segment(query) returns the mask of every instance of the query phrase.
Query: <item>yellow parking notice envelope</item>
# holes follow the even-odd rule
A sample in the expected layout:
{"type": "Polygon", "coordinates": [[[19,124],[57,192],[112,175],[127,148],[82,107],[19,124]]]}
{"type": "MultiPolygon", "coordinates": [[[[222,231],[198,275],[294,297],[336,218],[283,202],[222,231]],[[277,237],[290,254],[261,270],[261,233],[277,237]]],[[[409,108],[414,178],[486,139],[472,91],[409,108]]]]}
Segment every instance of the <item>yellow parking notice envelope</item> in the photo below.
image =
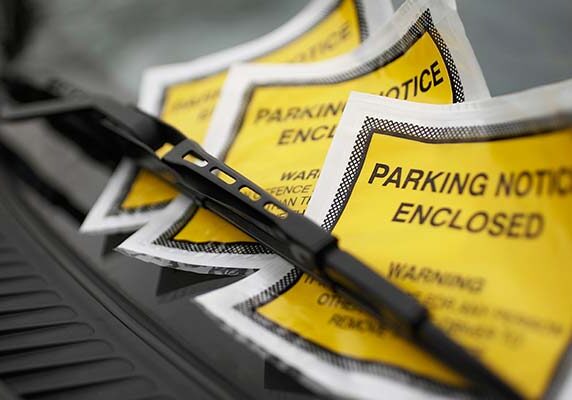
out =
{"type": "MultiPolygon", "coordinates": [[[[418,104],[355,93],[350,98],[307,211],[309,217],[339,238],[341,246],[370,265],[373,269],[426,304],[439,325],[527,398],[542,398],[553,382],[552,393],[563,399],[572,395],[572,371],[560,365],[569,346],[572,328],[572,142],[572,81],[490,100],[447,106],[418,104]]],[[[466,383],[456,374],[405,341],[337,295],[277,257],[268,267],[233,285],[197,298],[200,304],[239,335],[285,365],[298,371],[305,380],[341,397],[376,398],[382,393],[388,398],[458,397],[468,393],[466,383]]]]}
{"type": "MultiPolygon", "coordinates": [[[[205,143],[206,149],[268,191],[293,210],[303,213],[307,206],[349,94],[353,90],[427,103],[451,103],[488,97],[488,92],[481,73],[454,6],[447,0],[413,0],[405,3],[386,26],[380,29],[353,53],[323,62],[300,65],[273,65],[251,64],[232,68],[213,117],[205,143]]],[[[223,274],[245,273],[264,266],[273,256],[268,250],[223,220],[183,198],[176,201],[161,214],[118,247],[125,253],[166,265],[193,271],[223,274]]]]}
{"type": "MultiPolygon", "coordinates": [[[[393,12],[390,0],[314,0],[289,22],[266,36],[245,44],[186,63],[155,67],[146,72],[142,84],[139,107],[150,114],[159,116],[193,139],[202,142],[206,133],[230,66],[239,62],[252,61],[268,63],[294,63],[318,61],[345,54],[359,46],[376,26],[385,22],[393,12]]],[[[124,160],[117,169],[81,227],[82,231],[99,233],[128,232],[140,227],[161,211],[178,193],[171,187],[147,171],[138,169],[132,161],[124,160]]]]}

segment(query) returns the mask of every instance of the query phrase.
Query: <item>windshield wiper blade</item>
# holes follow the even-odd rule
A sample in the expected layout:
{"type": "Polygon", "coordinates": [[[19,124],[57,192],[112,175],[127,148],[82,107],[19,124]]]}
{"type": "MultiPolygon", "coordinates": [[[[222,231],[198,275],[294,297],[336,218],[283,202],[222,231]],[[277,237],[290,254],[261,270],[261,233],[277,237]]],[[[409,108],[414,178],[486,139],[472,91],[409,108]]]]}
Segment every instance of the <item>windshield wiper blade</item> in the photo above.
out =
{"type": "MultiPolygon", "coordinates": [[[[3,109],[0,118],[5,121],[15,121],[33,118],[76,117],[79,112],[86,122],[85,127],[93,126],[111,151],[118,149],[125,156],[135,159],[138,163],[174,185],[204,208],[208,209],[251,236],[297,267],[346,297],[385,324],[390,323],[404,336],[434,356],[471,382],[479,389],[502,398],[522,398],[516,391],[433,323],[429,311],[413,297],[407,294],[346,251],[338,247],[336,238],[309,219],[289,209],[266,191],[203,150],[201,146],[164,122],[138,109],[101,96],[79,95],[58,97],[57,85],[52,85],[54,96],[50,99],[3,109]],[[167,145],[173,148],[161,158],[157,157],[155,152],[167,145]]],[[[82,145],[83,138],[71,138],[82,145]]]]}

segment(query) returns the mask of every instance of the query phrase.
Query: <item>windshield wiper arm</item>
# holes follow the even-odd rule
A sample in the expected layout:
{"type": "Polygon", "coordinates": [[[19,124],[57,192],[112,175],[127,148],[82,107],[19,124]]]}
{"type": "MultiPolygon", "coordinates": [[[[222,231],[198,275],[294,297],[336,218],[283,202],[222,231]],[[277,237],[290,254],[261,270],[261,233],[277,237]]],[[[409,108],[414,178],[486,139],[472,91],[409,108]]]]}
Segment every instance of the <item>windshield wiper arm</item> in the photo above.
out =
{"type": "MultiPolygon", "coordinates": [[[[390,322],[400,333],[466,378],[480,389],[504,398],[521,398],[517,392],[432,322],[429,311],[414,298],[407,294],[346,251],[338,247],[336,238],[305,217],[289,209],[266,191],[203,150],[201,146],[164,122],[137,109],[100,96],[77,95],[57,98],[57,85],[53,85],[55,94],[53,99],[3,109],[0,118],[8,122],[33,118],[50,118],[82,115],[86,122],[85,127],[94,127],[110,150],[118,150],[173,184],[192,199],[265,245],[300,269],[337,291],[386,324],[390,322]],[[155,152],[167,145],[173,148],[161,158],[157,157],[155,152]],[[226,175],[223,180],[220,174],[226,175]]],[[[83,145],[83,140],[77,137],[78,144],[83,145]]]]}

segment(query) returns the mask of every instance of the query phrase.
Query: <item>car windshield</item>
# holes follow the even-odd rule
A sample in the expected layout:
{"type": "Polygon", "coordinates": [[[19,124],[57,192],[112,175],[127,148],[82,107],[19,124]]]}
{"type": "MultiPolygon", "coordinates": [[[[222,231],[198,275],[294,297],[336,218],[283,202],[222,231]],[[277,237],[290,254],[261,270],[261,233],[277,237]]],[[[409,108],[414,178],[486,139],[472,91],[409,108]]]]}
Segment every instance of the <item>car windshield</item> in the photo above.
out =
{"type": "MultiPolygon", "coordinates": [[[[306,4],[305,0],[276,1],[252,0],[176,0],[165,2],[146,0],[116,0],[101,2],[90,0],[27,1],[31,30],[12,67],[59,76],[83,89],[112,96],[121,101],[135,103],[143,71],[151,66],[186,61],[254,39],[285,23],[306,4]]],[[[270,365],[258,354],[226,332],[188,299],[233,282],[240,278],[203,275],[166,269],[128,257],[113,250],[128,234],[99,236],[78,234],[78,224],[67,215],[24,187],[19,195],[28,202],[79,252],[99,271],[151,316],[166,326],[174,336],[221,375],[229,377],[246,393],[259,399],[314,398],[312,393],[270,365]]],[[[492,94],[497,95],[569,78],[572,55],[568,32],[572,7],[570,0],[560,0],[548,3],[531,0],[512,2],[489,2],[485,7],[481,2],[459,0],[459,9],[492,94]],[[528,50],[528,43],[535,43],[536,52],[532,55],[528,50]]],[[[34,122],[4,129],[2,137],[24,153],[33,166],[54,181],[86,211],[92,206],[110,178],[111,171],[90,159],[68,142],[48,130],[44,124],[34,122]]]]}

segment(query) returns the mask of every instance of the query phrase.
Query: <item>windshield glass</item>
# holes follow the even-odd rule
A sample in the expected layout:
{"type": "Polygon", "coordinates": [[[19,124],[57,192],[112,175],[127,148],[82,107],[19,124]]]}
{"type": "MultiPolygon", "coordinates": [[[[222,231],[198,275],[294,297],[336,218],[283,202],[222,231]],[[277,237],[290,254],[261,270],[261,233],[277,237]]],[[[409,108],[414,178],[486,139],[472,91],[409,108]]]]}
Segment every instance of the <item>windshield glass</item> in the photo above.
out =
{"type": "MultiPolygon", "coordinates": [[[[308,2],[304,0],[273,2],[261,0],[235,0],[187,1],[117,0],[101,2],[85,0],[27,1],[31,29],[24,48],[14,62],[14,67],[42,71],[69,81],[84,89],[110,95],[124,102],[136,103],[141,75],[145,69],[155,65],[186,61],[254,39],[285,23],[308,2]]],[[[160,268],[112,251],[128,234],[100,236],[81,235],[74,220],[33,193],[24,190],[20,195],[32,204],[63,237],[99,270],[148,313],[163,322],[177,338],[224,376],[229,376],[247,392],[258,398],[312,398],[311,393],[264,361],[262,357],[224,331],[188,298],[234,282],[239,278],[202,275],[160,268]]],[[[572,3],[568,0],[552,1],[550,5],[532,0],[513,2],[491,2],[485,6],[480,2],[465,0],[458,2],[461,15],[493,96],[569,78],[572,59],[569,31],[572,3]],[[529,43],[534,43],[534,55],[529,50],[529,43]]],[[[2,132],[3,138],[24,153],[33,166],[52,179],[86,211],[91,207],[103,189],[112,171],[96,163],[41,123],[33,122],[12,127],[2,132]]]]}

